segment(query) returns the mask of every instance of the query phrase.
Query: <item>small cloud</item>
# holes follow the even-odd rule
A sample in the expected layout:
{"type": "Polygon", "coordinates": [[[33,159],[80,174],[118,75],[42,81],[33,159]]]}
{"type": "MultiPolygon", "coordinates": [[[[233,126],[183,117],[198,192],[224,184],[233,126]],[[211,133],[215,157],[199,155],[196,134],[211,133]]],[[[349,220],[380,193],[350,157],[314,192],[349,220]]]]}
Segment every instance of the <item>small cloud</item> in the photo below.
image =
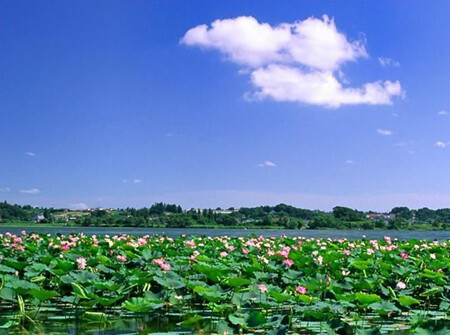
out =
{"type": "Polygon", "coordinates": [[[270,161],[265,161],[262,163],[258,164],[259,167],[276,167],[276,164],[270,161]]]}
{"type": "Polygon", "coordinates": [[[80,210],[84,210],[88,209],[88,206],[84,203],[73,203],[75,204],[70,204],[69,208],[70,207],[72,209],[80,210]]]}
{"type": "Polygon", "coordinates": [[[0,188],[0,192],[9,192],[12,190],[8,187],[4,187],[6,188],[0,188]]]}
{"type": "Polygon", "coordinates": [[[404,147],[409,146],[414,144],[414,141],[409,141],[405,142],[398,142],[393,145],[396,147],[404,147]]]}
{"type": "Polygon", "coordinates": [[[169,132],[165,134],[165,137],[172,137],[175,135],[173,133],[169,132]]]}
{"type": "Polygon", "coordinates": [[[380,128],[376,130],[378,134],[386,136],[389,136],[393,134],[393,132],[389,130],[384,129],[380,129],[380,128]]]}
{"type": "Polygon", "coordinates": [[[40,193],[40,190],[36,188],[31,188],[33,189],[28,189],[20,190],[21,193],[28,194],[36,194],[40,193]]]}
{"type": "Polygon", "coordinates": [[[446,142],[441,141],[437,141],[435,144],[436,147],[441,148],[445,148],[450,145],[450,141],[446,142]]]}
{"type": "Polygon", "coordinates": [[[123,183],[127,183],[129,181],[127,179],[123,179],[122,182],[123,183]]]}
{"type": "Polygon", "coordinates": [[[346,160],[345,163],[346,164],[354,164],[354,161],[349,159],[350,160],[346,160]]]}
{"type": "Polygon", "coordinates": [[[133,183],[138,184],[138,183],[142,183],[142,180],[140,179],[135,179],[134,178],[133,183]]]}
{"type": "Polygon", "coordinates": [[[27,152],[25,153],[27,156],[34,157],[37,155],[33,152],[27,152]]]}
{"type": "Polygon", "coordinates": [[[391,115],[394,117],[399,117],[399,114],[397,113],[392,113],[391,115]]]}
{"type": "Polygon", "coordinates": [[[400,63],[399,62],[387,57],[379,57],[378,60],[381,66],[384,67],[399,67],[400,65],[400,63]]]}
{"type": "Polygon", "coordinates": [[[448,114],[448,112],[444,110],[442,110],[438,112],[438,116],[439,115],[443,116],[448,114]]]}

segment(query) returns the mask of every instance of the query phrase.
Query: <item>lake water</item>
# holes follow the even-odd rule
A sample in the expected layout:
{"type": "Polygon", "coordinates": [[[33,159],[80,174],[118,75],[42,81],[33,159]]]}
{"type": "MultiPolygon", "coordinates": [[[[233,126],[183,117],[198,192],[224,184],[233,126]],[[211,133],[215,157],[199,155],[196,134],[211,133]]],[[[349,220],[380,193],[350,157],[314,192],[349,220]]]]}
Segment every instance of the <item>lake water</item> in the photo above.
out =
{"type": "Polygon", "coordinates": [[[406,231],[384,230],[285,230],[263,229],[212,229],[190,228],[121,228],[113,227],[109,228],[99,227],[24,227],[5,228],[0,226],[0,233],[4,233],[9,232],[17,234],[24,230],[29,233],[34,232],[40,233],[61,234],[80,233],[82,232],[89,235],[106,235],[126,234],[139,235],[166,235],[172,237],[177,237],[183,234],[188,235],[222,236],[225,235],[234,237],[243,236],[248,236],[252,234],[259,236],[269,237],[274,236],[287,236],[292,237],[297,236],[317,238],[331,238],[333,239],[346,238],[350,240],[360,239],[365,236],[368,239],[381,239],[386,235],[392,238],[405,239],[450,240],[450,231],[406,231]]]}

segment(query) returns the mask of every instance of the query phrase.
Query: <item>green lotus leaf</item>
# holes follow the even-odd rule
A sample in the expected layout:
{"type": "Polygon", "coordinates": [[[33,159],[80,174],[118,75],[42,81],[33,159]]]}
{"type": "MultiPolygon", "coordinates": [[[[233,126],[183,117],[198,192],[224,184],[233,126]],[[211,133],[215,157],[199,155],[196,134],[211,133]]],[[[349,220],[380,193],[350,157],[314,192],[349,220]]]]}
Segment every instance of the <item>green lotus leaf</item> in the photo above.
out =
{"type": "Polygon", "coordinates": [[[40,301],[45,301],[55,297],[59,295],[58,292],[54,291],[47,290],[43,289],[36,289],[28,291],[30,292],[28,293],[40,301]]]}
{"type": "Polygon", "coordinates": [[[106,322],[107,318],[107,316],[105,313],[99,312],[88,312],[90,311],[86,312],[82,315],[82,319],[83,319],[89,322],[106,322]]]}
{"type": "Polygon", "coordinates": [[[378,302],[382,300],[380,296],[376,294],[370,294],[357,292],[355,296],[357,301],[362,304],[364,305],[368,305],[374,303],[374,302],[378,302]]]}
{"type": "Polygon", "coordinates": [[[275,299],[276,302],[279,303],[283,303],[291,299],[293,297],[288,294],[282,293],[281,293],[274,291],[270,291],[269,290],[268,295],[275,299]]]}
{"type": "Polygon", "coordinates": [[[130,311],[135,312],[148,312],[153,310],[158,309],[164,306],[164,302],[162,301],[151,301],[145,298],[137,297],[139,298],[132,298],[126,301],[122,304],[122,307],[130,311]]]}
{"type": "Polygon", "coordinates": [[[368,307],[381,315],[386,315],[391,312],[399,312],[400,310],[391,302],[383,300],[383,301],[370,304],[368,307]]]}
{"type": "Polygon", "coordinates": [[[433,287],[420,294],[420,296],[428,297],[431,296],[435,295],[439,293],[443,292],[443,288],[441,287],[433,287]]]}
{"type": "Polygon", "coordinates": [[[234,287],[238,287],[251,284],[251,281],[248,279],[240,277],[228,277],[224,282],[227,286],[234,287]]]}
{"type": "Polygon", "coordinates": [[[398,301],[401,305],[406,307],[410,307],[412,305],[421,303],[420,302],[420,301],[410,296],[405,295],[403,296],[398,297],[398,301]]]}

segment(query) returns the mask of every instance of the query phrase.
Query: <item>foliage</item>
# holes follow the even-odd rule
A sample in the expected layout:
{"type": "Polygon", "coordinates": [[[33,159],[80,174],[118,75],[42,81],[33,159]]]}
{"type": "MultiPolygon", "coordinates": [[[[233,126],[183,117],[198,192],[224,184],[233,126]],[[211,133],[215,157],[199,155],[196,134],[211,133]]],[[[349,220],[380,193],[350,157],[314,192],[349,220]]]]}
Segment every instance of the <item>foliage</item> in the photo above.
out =
{"type": "Polygon", "coordinates": [[[18,319],[14,317],[0,327],[36,327],[31,318],[44,306],[71,306],[81,313],[83,319],[92,322],[106,322],[107,315],[117,310],[154,315],[178,315],[178,327],[201,330],[209,333],[269,331],[318,332],[316,323],[324,324],[324,329],[340,329],[347,334],[358,334],[366,331],[358,325],[360,321],[374,333],[387,320],[399,319],[411,329],[429,329],[431,321],[449,317],[449,263],[448,242],[396,241],[386,237],[384,241],[360,241],[281,238],[180,237],[175,239],[163,236],[87,236],[82,234],[62,235],[40,235],[23,232],[21,237],[8,233],[0,237],[0,310],[15,311],[22,316],[18,319]]]}

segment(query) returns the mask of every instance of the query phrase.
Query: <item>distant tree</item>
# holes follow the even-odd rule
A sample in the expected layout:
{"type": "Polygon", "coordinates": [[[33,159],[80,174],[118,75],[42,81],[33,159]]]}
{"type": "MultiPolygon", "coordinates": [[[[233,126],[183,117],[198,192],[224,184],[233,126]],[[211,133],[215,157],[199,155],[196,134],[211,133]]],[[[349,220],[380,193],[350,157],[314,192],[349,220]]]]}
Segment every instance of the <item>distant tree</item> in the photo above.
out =
{"type": "Polygon", "coordinates": [[[394,207],[391,211],[390,213],[395,215],[396,218],[400,218],[408,220],[412,219],[413,215],[413,212],[407,207],[394,207]]]}
{"type": "Polygon", "coordinates": [[[324,228],[331,228],[335,227],[335,221],[333,216],[329,214],[319,214],[312,219],[309,224],[309,228],[311,229],[324,228]]]}

